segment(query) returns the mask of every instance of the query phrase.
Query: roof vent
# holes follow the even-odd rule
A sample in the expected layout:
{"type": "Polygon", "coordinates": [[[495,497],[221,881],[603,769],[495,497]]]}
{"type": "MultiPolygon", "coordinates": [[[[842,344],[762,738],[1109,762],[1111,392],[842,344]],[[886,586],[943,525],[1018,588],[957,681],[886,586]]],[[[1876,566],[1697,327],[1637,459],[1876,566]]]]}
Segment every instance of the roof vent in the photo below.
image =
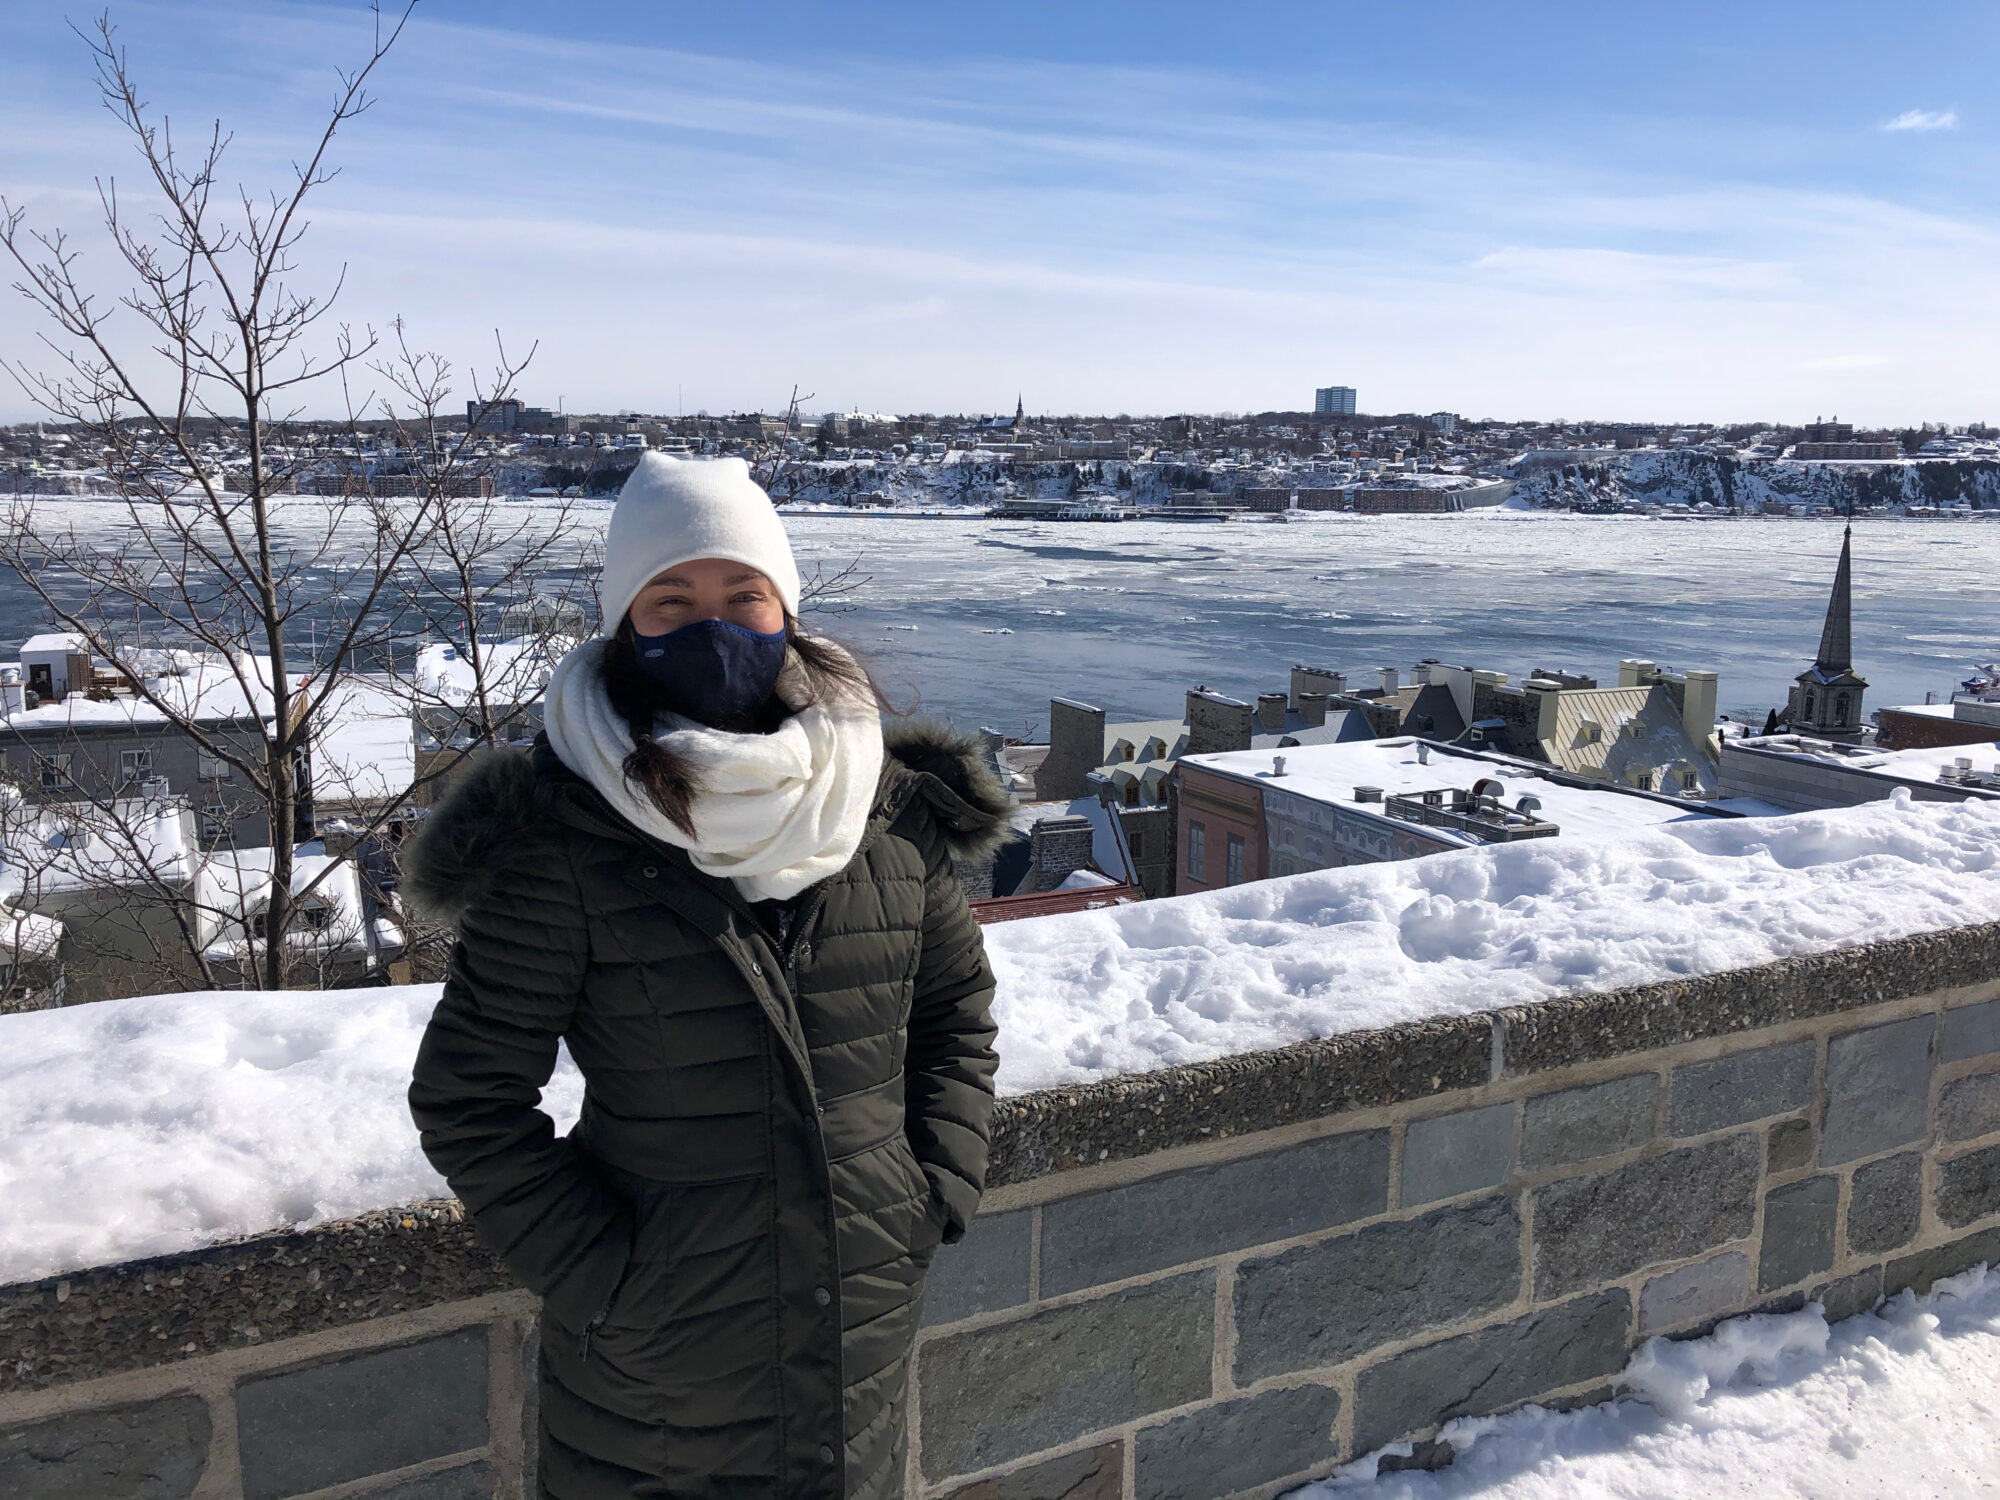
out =
{"type": "Polygon", "coordinates": [[[1355,786],[1354,791],[1354,801],[1358,803],[1381,803],[1383,799],[1383,789],[1375,786],[1355,786]]]}

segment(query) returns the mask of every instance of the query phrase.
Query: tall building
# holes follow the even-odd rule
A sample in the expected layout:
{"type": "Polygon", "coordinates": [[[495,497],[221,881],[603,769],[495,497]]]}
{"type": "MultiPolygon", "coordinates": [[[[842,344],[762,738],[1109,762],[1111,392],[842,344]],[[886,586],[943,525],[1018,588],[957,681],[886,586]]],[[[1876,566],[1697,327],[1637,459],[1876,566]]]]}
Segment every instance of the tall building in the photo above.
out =
{"type": "Polygon", "coordinates": [[[1339,386],[1316,389],[1315,396],[1314,414],[1322,416],[1355,415],[1357,410],[1357,394],[1355,388],[1339,386]]]}
{"type": "Polygon", "coordinates": [[[1851,528],[1844,530],[1841,552],[1815,664],[1797,678],[1788,700],[1787,723],[1792,732],[1829,739],[1858,740],[1863,732],[1862,697],[1868,683],[1853,671],[1851,643],[1851,528]]]}

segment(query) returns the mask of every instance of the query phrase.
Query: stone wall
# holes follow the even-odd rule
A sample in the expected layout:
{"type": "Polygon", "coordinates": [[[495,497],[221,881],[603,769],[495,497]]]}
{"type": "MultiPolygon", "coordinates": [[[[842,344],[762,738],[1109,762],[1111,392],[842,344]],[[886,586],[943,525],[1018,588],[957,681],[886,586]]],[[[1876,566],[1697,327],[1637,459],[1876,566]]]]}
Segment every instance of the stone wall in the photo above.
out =
{"type": "MultiPolygon", "coordinates": [[[[1404,1026],[1002,1101],[988,1202],[964,1243],[939,1253],[918,1348],[910,1490],[928,1500],[1271,1495],[1389,1440],[1426,1438],[1445,1419],[1537,1401],[1601,1400],[1638,1340],[1699,1333],[1726,1315],[1819,1300],[1837,1318],[2000,1253],[2000,924],[1887,943],[1705,978],[1404,1026]]],[[[520,1493],[533,1311],[446,1203],[0,1290],[0,1493],[50,1497],[511,1496],[520,1493]]]]}

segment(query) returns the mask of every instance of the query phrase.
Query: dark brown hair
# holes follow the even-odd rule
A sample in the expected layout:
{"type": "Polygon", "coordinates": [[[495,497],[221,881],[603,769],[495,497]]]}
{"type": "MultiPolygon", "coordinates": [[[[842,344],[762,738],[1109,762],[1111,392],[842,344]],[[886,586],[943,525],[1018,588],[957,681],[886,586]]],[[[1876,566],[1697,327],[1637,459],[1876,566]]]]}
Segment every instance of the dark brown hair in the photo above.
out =
{"type": "MultiPolygon", "coordinates": [[[[601,669],[609,703],[628,725],[635,746],[621,765],[626,780],[642,792],[676,828],[692,839],[696,835],[690,808],[703,787],[698,769],[685,758],[668,749],[654,737],[654,726],[667,705],[658,685],[639,667],[630,619],[622,620],[606,646],[601,669]]],[[[885,711],[890,707],[869,673],[854,658],[825,640],[804,634],[795,617],[785,613],[787,648],[800,664],[807,693],[803,707],[843,693],[866,693],[885,711]]],[[[746,721],[716,727],[742,732],[771,733],[796,711],[773,694],[746,721]]]]}

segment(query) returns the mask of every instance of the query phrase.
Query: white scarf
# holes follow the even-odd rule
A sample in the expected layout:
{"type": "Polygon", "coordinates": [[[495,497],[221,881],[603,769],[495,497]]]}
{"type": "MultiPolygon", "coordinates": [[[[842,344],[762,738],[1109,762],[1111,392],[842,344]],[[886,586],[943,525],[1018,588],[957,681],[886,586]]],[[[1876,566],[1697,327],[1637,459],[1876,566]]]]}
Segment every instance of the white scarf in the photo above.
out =
{"type": "Polygon", "coordinates": [[[748,900],[786,899],[847,866],[859,844],[874,802],[884,751],[879,714],[870,694],[848,690],[799,708],[808,696],[802,665],[789,651],[776,693],[795,713],[770,734],[725,732],[672,713],[662,716],[656,738],[662,746],[693,764],[704,786],[690,807],[697,834],[691,839],[625,778],[622,767],[634,744],[629,725],[610,705],[600,669],[606,641],[597,637],[572,650],[555,669],[546,688],[544,720],[550,744],[565,765],[589,782],[626,821],[658,840],[687,850],[697,870],[733,881],[748,900]]]}

